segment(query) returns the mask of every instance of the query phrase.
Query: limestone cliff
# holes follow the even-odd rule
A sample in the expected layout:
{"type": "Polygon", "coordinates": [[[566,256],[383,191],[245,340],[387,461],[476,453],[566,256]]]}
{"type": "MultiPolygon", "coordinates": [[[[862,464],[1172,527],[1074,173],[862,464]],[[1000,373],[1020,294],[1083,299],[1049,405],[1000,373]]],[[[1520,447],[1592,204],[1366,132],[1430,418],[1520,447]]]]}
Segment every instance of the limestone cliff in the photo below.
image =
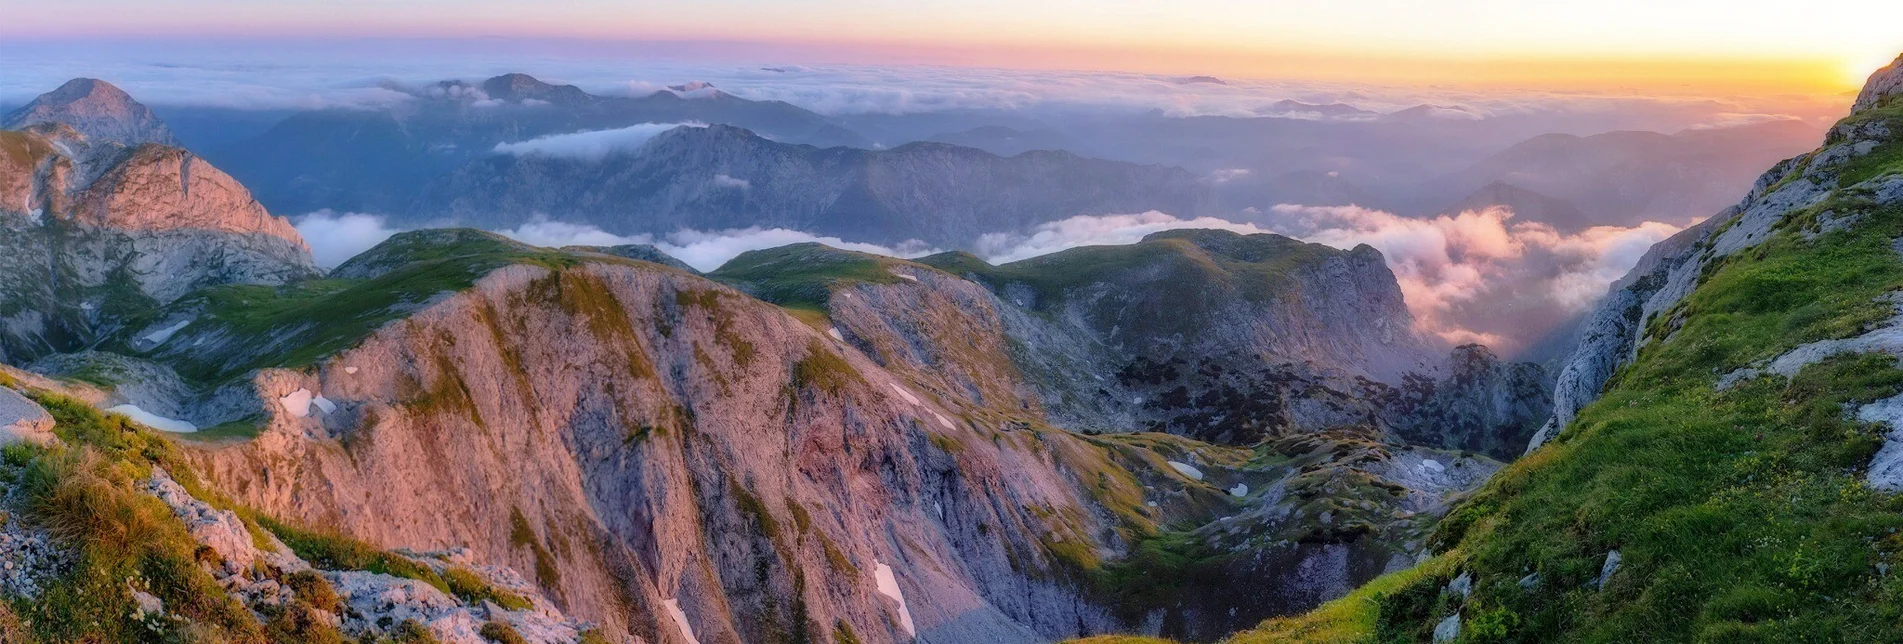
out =
{"type": "Polygon", "coordinates": [[[128,147],[91,138],[64,124],[42,124],[25,131],[0,131],[0,266],[0,358],[19,361],[50,353],[93,346],[117,329],[143,324],[155,308],[200,287],[230,283],[278,284],[316,274],[306,245],[286,220],[266,213],[240,184],[187,151],[155,144],[128,147]]]}

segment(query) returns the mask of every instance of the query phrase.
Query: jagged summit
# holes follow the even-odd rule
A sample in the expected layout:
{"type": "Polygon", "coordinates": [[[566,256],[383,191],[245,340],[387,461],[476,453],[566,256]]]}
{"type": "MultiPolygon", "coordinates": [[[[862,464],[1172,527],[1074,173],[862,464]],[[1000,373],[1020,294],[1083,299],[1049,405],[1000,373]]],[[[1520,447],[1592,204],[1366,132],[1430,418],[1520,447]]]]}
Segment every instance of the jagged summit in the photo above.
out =
{"type": "Polygon", "coordinates": [[[148,108],[117,87],[105,81],[87,78],[76,78],[47,93],[0,119],[0,127],[7,129],[20,129],[44,123],[66,123],[92,139],[116,142],[131,146],[149,143],[176,145],[176,140],[169,128],[148,108]]]}
{"type": "Polygon", "coordinates": [[[1903,95],[1903,56],[1899,56],[1897,60],[1873,73],[1860,93],[1852,109],[1853,114],[1884,105],[1903,95]]]}

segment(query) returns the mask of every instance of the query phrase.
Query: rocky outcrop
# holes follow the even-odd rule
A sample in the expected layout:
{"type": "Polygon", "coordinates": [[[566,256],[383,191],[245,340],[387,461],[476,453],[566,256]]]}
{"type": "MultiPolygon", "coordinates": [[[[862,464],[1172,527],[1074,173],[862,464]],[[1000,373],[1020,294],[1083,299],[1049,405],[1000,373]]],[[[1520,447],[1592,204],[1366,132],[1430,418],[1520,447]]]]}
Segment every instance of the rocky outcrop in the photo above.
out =
{"type": "Polygon", "coordinates": [[[0,129],[18,130],[41,124],[62,123],[69,125],[90,138],[135,147],[147,143],[175,146],[177,142],[168,127],[144,105],[139,103],[118,87],[104,81],[86,78],[76,78],[49,92],[36,97],[32,102],[0,118],[0,129]]]}
{"type": "Polygon", "coordinates": [[[1853,114],[1886,105],[1896,97],[1903,94],[1903,57],[1899,57],[1898,60],[1872,74],[1859,94],[1852,108],[1853,114]]]}
{"type": "MultiPolygon", "coordinates": [[[[393,635],[402,625],[413,623],[446,644],[487,644],[492,640],[480,633],[485,623],[504,623],[530,644],[577,644],[590,625],[569,619],[542,599],[533,588],[523,588],[519,576],[503,568],[484,570],[452,559],[450,553],[427,557],[393,553],[414,565],[427,566],[440,575],[454,568],[482,584],[533,597],[524,607],[508,609],[487,601],[467,602],[421,580],[362,570],[317,570],[276,537],[254,532],[235,511],[219,509],[199,499],[158,467],[141,489],[166,504],[201,549],[199,560],[227,592],[260,615],[295,609],[351,637],[373,639],[393,635]],[[320,572],[322,581],[309,575],[320,572]]],[[[152,612],[164,611],[154,598],[152,612]]]]}
{"type": "Polygon", "coordinates": [[[891,567],[922,641],[1033,641],[1111,627],[1108,616],[1041,571],[1060,570],[1041,536],[1093,541],[1109,526],[1055,454],[1088,448],[1062,433],[1032,432],[962,413],[955,404],[922,392],[773,308],[678,271],[599,263],[561,270],[516,265],[492,273],[473,288],[388,327],[309,373],[269,371],[256,382],[270,416],[265,434],[244,445],[206,451],[197,459],[211,478],[253,507],[298,521],[337,526],[375,542],[430,549],[468,547],[477,559],[537,571],[536,583],[573,614],[655,641],[679,641],[666,606],[678,606],[700,641],[763,641],[791,631],[826,634],[850,629],[865,642],[911,640],[897,624],[898,606],[876,591],[872,570],[891,567]],[[284,406],[301,390],[333,405],[284,406]],[[1049,445],[1048,458],[1025,449],[1032,443],[1049,445]]]}
{"type": "Polygon", "coordinates": [[[1383,417],[1400,438],[1414,444],[1484,453],[1497,460],[1510,460],[1522,453],[1543,422],[1551,416],[1553,409],[1547,374],[1538,364],[1504,362],[1482,345],[1466,345],[1456,348],[1450,356],[1443,376],[1439,378],[1413,373],[1387,397],[1383,417]]]}
{"type": "MultiPolygon", "coordinates": [[[[1892,99],[1899,91],[1897,64],[1874,73],[1849,116],[1831,129],[1820,149],[1782,162],[1760,176],[1742,202],[1652,247],[1628,275],[1619,280],[1586,320],[1578,347],[1563,363],[1554,391],[1554,415],[1528,445],[1529,452],[1565,429],[1581,408],[1597,399],[1614,371],[1631,361],[1648,342],[1670,336],[1679,321],[1663,316],[1697,287],[1707,267],[1714,262],[1760,245],[1790,221],[1791,216],[1816,206],[1838,192],[1857,191],[1882,204],[1903,199],[1903,182],[1898,182],[1881,167],[1861,162],[1885,147],[1892,149],[1903,134],[1903,120],[1895,117],[1892,99]]],[[[1856,212],[1821,212],[1802,233],[1811,240],[1833,228],[1852,225],[1859,216],[1856,212]]]]}
{"type": "Polygon", "coordinates": [[[0,359],[22,361],[49,353],[89,347],[122,327],[141,323],[154,304],[167,304],[198,288],[223,284],[280,284],[316,274],[307,246],[286,220],[267,214],[237,182],[187,151],[149,143],[133,148],[93,139],[62,124],[36,126],[30,131],[0,131],[0,225],[0,337],[0,359]]]}
{"type": "Polygon", "coordinates": [[[9,388],[0,387],[0,446],[18,443],[25,443],[44,446],[56,443],[57,439],[52,432],[54,421],[51,415],[37,404],[9,388]]]}

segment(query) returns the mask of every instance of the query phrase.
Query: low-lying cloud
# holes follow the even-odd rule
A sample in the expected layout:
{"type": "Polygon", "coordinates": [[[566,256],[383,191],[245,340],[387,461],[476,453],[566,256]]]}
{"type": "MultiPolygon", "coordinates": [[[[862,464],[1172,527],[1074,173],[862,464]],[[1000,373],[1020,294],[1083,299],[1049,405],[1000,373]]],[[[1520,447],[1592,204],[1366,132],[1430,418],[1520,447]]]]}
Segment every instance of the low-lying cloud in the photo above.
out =
{"type": "Polygon", "coordinates": [[[661,133],[680,127],[706,127],[700,123],[648,123],[613,129],[588,131],[545,136],[525,141],[499,144],[492,151],[520,156],[542,156],[567,159],[598,160],[616,152],[636,149],[661,133]]]}
{"type": "Polygon", "coordinates": [[[327,209],[293,218],[293,224],[310,248],[315,262],[325,269],[333,268],[403,230],[386,227],[384,217],[360,213],[337,213],[327,209]]]}
{"type": "Polygon", "coordinates": [[[1678,232],[1681,227],[1652,221],[1631,227],[1601,226],[1566,235],[1541,222],[1513,222],[1513,211],[1499,207],[1428,218],[1409,218],[1358,206],[1318,207],[1284,204],[1271,209],[1271,219],[1294,236],[1344,249],[1363,242],[1383,251],[1422,330],[1452,343],[1480,342],[1509,353],[1523,348],[1587,309],[1654,244],[1678,232]]]}
{"type": "Polygon", "coordinates": [[[1207,217],[1184,219],[1160,212],[1099,216],[1081,216],[1039,225],[1023,233],[999,233],[982,236],[973,252],[995,263],[1011,262],[1080,246],[1135,243],[1149,234],[1170,229],[1223,229],[1244,234],[1275,233],[1345,249],[1365,243],[1381,251],[1395,276],[1421,331],[1451,344],[1480,342],[1509,355],[1526,347],[1585,311],[1655,243],[1681,230],[1677,226],[1653,221],[1629,228],[1601,226],[1566,235],[1543,223],[1512,221],[1514,214],[1503,207],[1428,218],[1411,218],[1357,206],[1317,207],[1284,204],[1270,209],[1262,226],[1207,217]]]}
{"type": "Polygon", "coordinates": [[[848,241],[840,238],[781,228],[764,228],[754,227],[714,231],[682,230],[662,235],[645,234],[626,236],[611,234],[591,225],[539,220],[510,229],[494,231],[522,242],[545,247],[643,244],[650,245],[698,270],[711,272],[743,252],[773,248],[799,243],[815,242],[842,249],[903,258],[918,257],[939,251],[929,245],[915,241],[893,246],[848,241]]]}
{"type": "MultiPolygon", "coordinates": [[[[1074,217],[1018,231],[982,235],[970,250],[992,263],[1007,263],[1083,246],[1132,244],[1153,233],[1175,229],[1220,229],[1244,234],[1275,233],[1345,249],[1365,243],[1381,251],[1396,277],[1420,331],[1450,344],[1480,342],[1512,356],[1587,310],[1654,244],[1681,230],[1675,225],[1650,221],[1633,227],[1600,226],[1567,235],[1544,223],[1515,221],[1512,211],[1498,207],[1430,218],[1412,218],[1356,206],[1319,207],[1283,204],[1262,214],[1263,223],[1241,223],[1209,217],[1182,218],[1160,212],[1074,217]]],[[[892,246],[859,242],[783,228],[750,228],[710,231],[681,230],[665,234],[616,235],[588,225],[541,219],[498,233],[523,242],[543,247],[649,244],[701,271],[712,271],[743,252],[811,242],[844,249],[910,259],[940,251],[919,241],[892,246]]],[[[321,211],[295,220],[321,266],[333,267],[397,232],[375,215],[321,211]]]]}

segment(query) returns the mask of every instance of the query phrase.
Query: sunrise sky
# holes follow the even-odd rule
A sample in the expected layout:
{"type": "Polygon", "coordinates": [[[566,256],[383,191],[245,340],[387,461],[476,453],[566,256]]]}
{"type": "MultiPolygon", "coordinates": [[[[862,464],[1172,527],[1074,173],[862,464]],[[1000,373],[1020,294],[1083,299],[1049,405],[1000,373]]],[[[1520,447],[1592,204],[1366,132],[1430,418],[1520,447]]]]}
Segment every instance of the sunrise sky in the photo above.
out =
{"type": "Polygon", "coordinates": [[[1589,3],[1536,0],[1301,0],[827,0],[564,1],[444,0],[72,0],[55,2],[0,1],[0,39],[249,38],[458,38],[493,36],[611,41],[697,41],[736,55],[830,62],[939,64],[1211,74],[1268,78],[1323,78],[1358,81],[1540,86],[1835,91],[1855,88],[1868,73],[1903,52],[1903,3],[1892,0],[1814,0],[1802,3],[1754,0],[1595,0],[1589,3]]]}

